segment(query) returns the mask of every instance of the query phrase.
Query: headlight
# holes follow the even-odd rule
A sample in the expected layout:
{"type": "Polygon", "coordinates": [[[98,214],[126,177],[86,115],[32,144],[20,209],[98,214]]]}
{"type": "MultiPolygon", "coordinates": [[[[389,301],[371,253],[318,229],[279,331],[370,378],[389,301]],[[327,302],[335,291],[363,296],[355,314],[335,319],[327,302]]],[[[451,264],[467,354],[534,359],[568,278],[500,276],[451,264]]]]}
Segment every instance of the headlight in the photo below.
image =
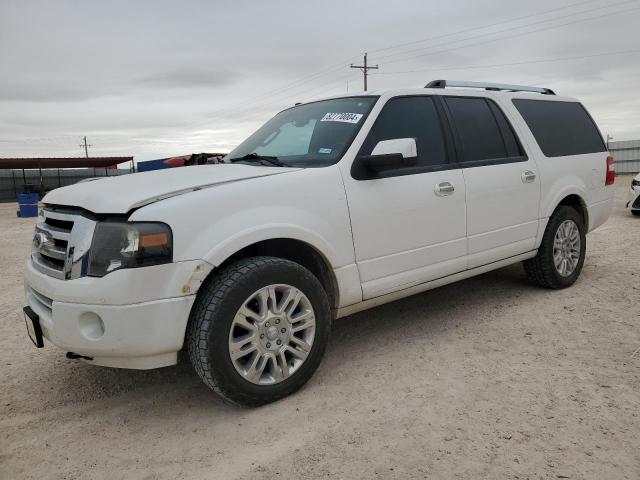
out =
{"type": "Polygon", "coordinates": [[[88,276],[101,277],[118,269],[139,267],[169,263],[172,261],[172,232],[168,225],[162,223],[140,222],[99,222],[95,229],[90,252],[88,270],[88,276]]]}

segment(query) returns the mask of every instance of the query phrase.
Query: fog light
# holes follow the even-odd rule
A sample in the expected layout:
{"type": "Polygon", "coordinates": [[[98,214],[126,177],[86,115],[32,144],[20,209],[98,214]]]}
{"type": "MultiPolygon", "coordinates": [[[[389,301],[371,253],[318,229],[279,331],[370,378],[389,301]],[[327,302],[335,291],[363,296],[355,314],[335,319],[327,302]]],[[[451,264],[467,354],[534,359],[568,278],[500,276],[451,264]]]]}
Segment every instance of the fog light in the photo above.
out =
{"type": "Polygon", "coordinates": [[[93,312],[83,312],[79,318],[79,327],[80,331],[85,338],[92,340],[96,340],[100,338],[104,335],[104,323],[100,316],[93,312]]]}

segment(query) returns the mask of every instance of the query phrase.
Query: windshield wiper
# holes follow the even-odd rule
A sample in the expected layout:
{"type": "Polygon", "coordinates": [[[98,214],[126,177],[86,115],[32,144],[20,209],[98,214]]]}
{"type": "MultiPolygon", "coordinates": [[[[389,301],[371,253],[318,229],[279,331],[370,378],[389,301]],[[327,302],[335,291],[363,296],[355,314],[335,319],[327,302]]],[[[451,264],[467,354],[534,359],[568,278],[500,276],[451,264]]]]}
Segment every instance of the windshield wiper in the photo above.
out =
{"type": "Polygon", "coordinates": [[[250,161],[256,161],[261,163],[266,162],[272,165],[283,167],[287,167],[289,166],[280,160],[279,160],[277,156],[270,156],[260,155],[254,152],[241,157],[233,158],[229,159],[229,162],[250,161]]]}

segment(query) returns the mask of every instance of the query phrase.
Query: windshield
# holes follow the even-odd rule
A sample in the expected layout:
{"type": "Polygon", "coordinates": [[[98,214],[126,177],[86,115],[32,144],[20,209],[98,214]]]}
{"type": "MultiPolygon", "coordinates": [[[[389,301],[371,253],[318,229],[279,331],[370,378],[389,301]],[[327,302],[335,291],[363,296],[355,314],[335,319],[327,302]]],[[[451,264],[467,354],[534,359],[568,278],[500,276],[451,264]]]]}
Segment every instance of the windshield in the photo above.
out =
{"type": "Polygon", "coordinates": [[[229,161],[253,161],[258,160],[286,166],[305,167],[324,166],[334,164],[340,159],[352,142],[378,97],[367,96],[365,97],[353,97],[325,100],[297,106],[279,113],[243,142],[225,158],[229,161]]]}

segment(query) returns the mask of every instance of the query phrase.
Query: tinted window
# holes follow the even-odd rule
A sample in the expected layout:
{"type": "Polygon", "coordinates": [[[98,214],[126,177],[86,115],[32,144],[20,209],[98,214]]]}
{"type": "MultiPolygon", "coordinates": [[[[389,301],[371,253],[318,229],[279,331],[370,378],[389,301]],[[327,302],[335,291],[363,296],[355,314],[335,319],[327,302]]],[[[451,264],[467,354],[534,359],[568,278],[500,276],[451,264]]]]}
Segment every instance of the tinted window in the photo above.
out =
{"type": "Polygon", "coordinates": [[[370,155],[378,142],[384,140],[407,138],[415,138],[418,155],[417,166],[432,166],[446,163],[446,150],[440,120],[433,101],[430,97],[417,97],[400,97],[389,100],[385,105],[365,141],[360,151],[360,155],[370,155]]]}
{"type": "Polygon", "coordinates": [[[495,103],[488,101],[488,103],[500,128],[508,157],[516,157],[524,155],[521,148],[516,138],[511,126],[503,113],[495,103]]]}
{"type": "Polygon", "coordinates": [[[462,150],[462,161],[481,161],[514,157],[520,157],[522,153],[514,134],[506,118],[496,105],[482,98],[454,97],[446,97],[445,101],[452,117],[462,150]]]}
{"type": "Polygon", "coordinates": [[[576,102],[546,101],[538,100],[516,99],[512,101],[529,127],[543,153],[548,157],[584,154],[605,151],[605,146],[601,136],[596,126],[582,105],[576,102]]]}

